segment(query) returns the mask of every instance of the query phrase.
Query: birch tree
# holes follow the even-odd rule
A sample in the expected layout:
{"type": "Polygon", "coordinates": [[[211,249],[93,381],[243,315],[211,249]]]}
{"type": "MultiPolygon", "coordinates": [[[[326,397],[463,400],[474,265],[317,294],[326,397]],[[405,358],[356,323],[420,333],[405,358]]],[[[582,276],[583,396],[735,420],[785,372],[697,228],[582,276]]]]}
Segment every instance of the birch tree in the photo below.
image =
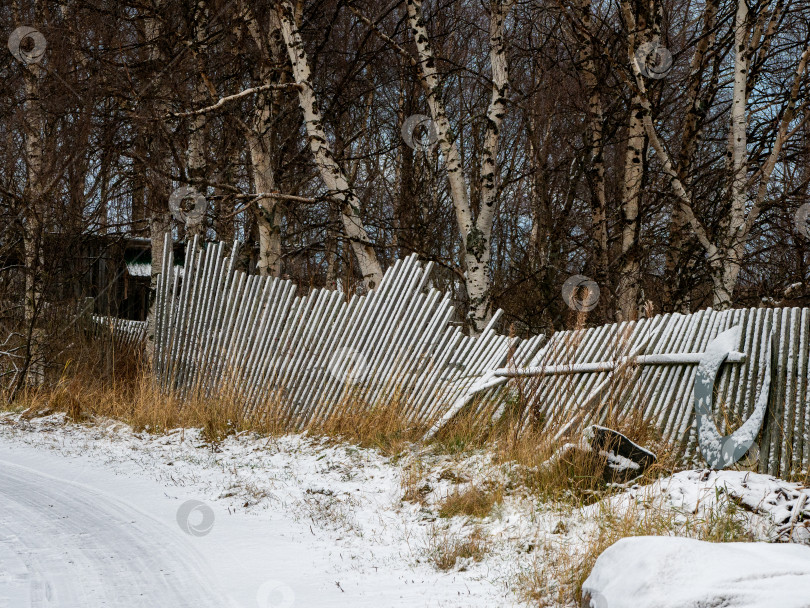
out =
{"type": "Polygon", "coordinates": [[[492,252],[492,231],[494,218],[499,206],[498,159],[501,126],[508,109],[509,82],[504,33],[504,25],[513,5],[513,0],[492,0],[487,7],[489,15],[489,58],[491,73],[490,98],[486,113],[486,124],[480,166],[471,173],[479,175],[480,183],[468,184],[464,172],[464,167],[442,94],[444,83],[437,67],[437,60],[424,17],[421,0],[406,0],[408,23],[417,51],[417,58],[380,30],[365,14],[352,6],[353,12],[412,66],[417,70],[443,158],[462,248],[462,263],[468,302],[467,322],[472,333],[478,334],[490,319],[492,299],[490,267],[492,252]],[[480,203],[476,210],[471,202],[470,189],[473,185],[480,194],[480,203]]]}
{"type": "MultiPolygon", "coordinates": [[[[618,316],[620,320],[636,319],[640,286],[640,268],[638,247],[639,215],[643,181],[645,176],[647,141],[643,119],[644,109],[639,91],[635,90],[631,97],[627,130],[621,204],[621,232],[618,256],[619,265],[617,290],[618,308],[618,316]]],[[[654,47],[660,45],[660,4],[656,2],[632,3],[638,5],[638,10],[633,10],[629,2],[623,1],[622,6],[624,13],[634,15],[635,26],[628,32],[628,49],[636,50],[644,45],[654,47]]]]}
{"type": "Polygon", "coordinates": [[[287,50],[297,88],[300,107],[302,111],[309,144],[320,174],[331,196],[336,199],[340,207],[342,224],[347,238],[350,243],[365,285],[369,289],[379,285],[382,275],[382,269],[362,220],[360,201],[342,169],[335,158],[325,132],[311,79],[311,70],[296,19],[296,14],[291,3],[286,0],[275,5],[280,24],[281,33],[287,50]]]}
{"type": "Polygon", "coordinates": [[[480,173],[481,204],[477,212],[472,208],[461,159],[442,97],[443,84],[436,65],[436,59],[424,18],[421,0],[406,0],[408,19],[417,50],[420,77],[445,163],[445,167],[463,248],[463,263],[469,307],[467,319],[472,333],[479,333],[490,319],[492,297],[490,275],[490,265],[492,250],[492,226],[498,206],[498,151],[500,130],[507,108],[509,84],[504,33],[504,23],[514,3],[510,0],[494,0],[489,3],[490,22],[489,31],[491,79],[491,93],[486,115],[486,127],[480,173]]]}
{"type": "MultiPolygon", "coordinates": [[[[41,303],[42,243],[46,209],[44,199],[46,187],[43,162],[45,129],[45,123],[42,104],[42,81],[45,71],[38,60],[28,60],[20,54],[24,80],[23,131],[26,173],[26,182],[23,194],[23,241],[25,272],[25,284],[23,308],[27,343],[26,367],[20,377],[20,381],[24,380],[29,365],[37,369],[39,333],[35,328],[41,303]]],[[[34,23],[41,24],[43,20],[43,3],[35,0],[33,7],[34,23]]],[[[18,1],[14,5],[14,13],[17,23],[23,22],[21,8],[18,1]]],[[[38,383],[41,379],[40,374],[37,370],[33,382],[38,383]]],[[[23,38],[19,44],[27,44],[23,38]]]]}
{"type": "MultiPolygon", "coordinates": [[[[194,71],[193,75],[192,102],[195,106],[203,105],[209,97],[209,90],[205,83],[205,59],[207,52],[206,38],[208,34],[209,14],[207,0],[195,0],[191,18],[191,42],[194,71]]],[[[207,187],[202,183],[207,177],[206,148],[206,139],[207,117],[206,113],[199,113],[189,118],[189,137],[186,162],[187,176],[189,181],[205,196],[207,187]]],[[[189,237],[195,234],[203,235],[205,230],[205,217],[191,225],[189,237]]]]}
{"type": "MultiPolygon", "coordinates": [[[[256,93],[255,108],[248,125],[242,124],[248,144],[256,193],[269,193],[277,191],[272,155],[275,124],[278,119],[278,90],[265,90],[256,93]]],[[[260,274],[279,277],[281,273],[281,258],[282,254],[280,224],[281,210],[277,199],[267,197],[258,199],[255,208],[255,215],[259,237],[259,256],[257,267],[260,274]]],[[[275,67],[283,60],[283,46],[280,39],[280,26],[277,15],[273,10],[269,12],[267,28],[262,28],[250,7],[245,7],[246,22],[251,37],[259,49],[263,60],[258,69],[258,86],[272,87],[282,82],[283,72],[275,67]]]]}
{"type": "MultiPolygon", "coordinates": [[[[169,163],[165,143],[159,134],[160,129],[140,123],[139,127],[143,130],[143,136],[146,140],[145,148],[151,162],[147,170],[147,178],[150,216],[149,221],[149,234],[151,246],[150,303],[148,318],[146,355],[150,361],[154,351],[154,303],[156,298],[157,282],[161,270],[165,236],[171,230],[168,206],[170,192],[169,183],[164,172],[169,163]]],[[[157,81],[148,80],[148,86],[154,86],[156,93],[152,108],[153,116],[161,121],[166,113],[164,75],[158,70],[167,61],[160,46],[161,26],[158,12],[164,8],[163,0],[156,0],[154,7],[156,12],[144,14],[144,38],[149,65],[156,73],[157,81]]]]}
{"type": "MultiPolygon", "coordinates": [[[[793,121],[799,113],[804,113],[802,122],[807,119],[807,99],[800,100],[800,93],[806,86],[807,63],[810,58],[810,41],[807,42],[795,68],[768,152],[762,165],[752,171],[749,161],[748,139],[749,113],[748,103],[756,75],[751,73],[751,59],[756,52],[761,62],[766,59],[784,7],[779,1],[769,11],[758,5],[759,15],[752,16],[745,0],[737,0],[733,27],[734,42],[732,100],[728,133],[729,209],[712,234],[695,212],[693,196],[681,179],[678,168],[672,160],[655,127],[643,75],[637,62],[631,59],[637,87],[641,97],[645,130],[664,170],[668,175],[681,212],[705,251],[713,286],[713,306],[718,309],[730,309],[745,252],[747,239],[765,203],[772,175],[784,146],[799,128],[793,121]]],[[[631,32],[637,27],[634,16],[623,3],[624,15],[631,32]]]]}

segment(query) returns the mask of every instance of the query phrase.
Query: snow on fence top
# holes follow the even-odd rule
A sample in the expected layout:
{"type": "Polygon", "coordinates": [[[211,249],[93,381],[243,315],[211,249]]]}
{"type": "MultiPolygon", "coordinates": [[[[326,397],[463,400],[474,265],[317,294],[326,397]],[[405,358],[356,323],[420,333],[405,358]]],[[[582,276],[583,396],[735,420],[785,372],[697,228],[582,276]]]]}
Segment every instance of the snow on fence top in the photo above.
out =
{"type": "Polygon", "coordinates": [[[739,344],[722,365],[716,384],[715,416],[723,433],[726,422],[734,429],[751,416],[768,369],[772,379],[766,417],[757,443],[760,471],[783,476],[807,471],[810,458],[810,406],[808,362],[810,351],[810,309],[748,309],[660,315],[650,319],[555,333],[544,345],[542,335],[523,341],[498,334],[492,329],[500,310],[479,337],[468,337],[449,323],[455,313],[447,295],[427,286],[432,264],[421,264],[414,255],[399,261],[386,272],[379,286],[366,295],[346,297],[337,291],[318,289],[299,297],[291,281],[247,275],[234,269],[234,258],[225,256],[225,243],[200,247],[196,239],[190,245],[183,269],[173,267],[173,249],[166,245],[156,300],[154,371],[162,387],[184,396],[194,393],[211,394],[227,385],[250,412],[273,400],[281,422],[300,428],[328,420],[349,393],[353,407],[368,407],[398,399],[411,422],[431,426],[432,433],[464,407],[472,407],[483,424],[501,416],[517,391],[531,407],[523,413],[526,424],[539,424],[559,435],[573,427],[640,416],[656,425],[665,439],[681,447],[688,458],[697,458],[698,446],[693,399],[698,364],[708,344],[723,331],[739,325],[739,344]],[[771,367],[765,364],[772,335],[774,346],[771,367]],[[499,387],[509,378],[510,388],[499,387]]]}
{"type": "Polygon", "coordinates": [[[110,335],[117,346],[124,347],[138,348],[143,344],[146,338],[147,323],[144,321],[138,321],[98,315],[92,315],[91,319],[96,336],[106,335],[110,335]]]}

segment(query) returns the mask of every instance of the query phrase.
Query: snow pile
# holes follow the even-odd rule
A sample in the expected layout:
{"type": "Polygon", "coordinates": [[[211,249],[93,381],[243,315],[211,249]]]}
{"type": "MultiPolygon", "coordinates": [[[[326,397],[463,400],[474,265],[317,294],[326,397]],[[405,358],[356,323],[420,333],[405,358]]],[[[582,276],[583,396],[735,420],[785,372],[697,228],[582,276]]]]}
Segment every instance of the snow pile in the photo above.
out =
{"type": "Polygon", "coordinates": [[[676,537],[635,537],[620,540],[603,552],[583,586],[593,608],[807,608],[810,603],[810,548],[796,545],[778,545],[762,543],[712,543],[676,537]]]}

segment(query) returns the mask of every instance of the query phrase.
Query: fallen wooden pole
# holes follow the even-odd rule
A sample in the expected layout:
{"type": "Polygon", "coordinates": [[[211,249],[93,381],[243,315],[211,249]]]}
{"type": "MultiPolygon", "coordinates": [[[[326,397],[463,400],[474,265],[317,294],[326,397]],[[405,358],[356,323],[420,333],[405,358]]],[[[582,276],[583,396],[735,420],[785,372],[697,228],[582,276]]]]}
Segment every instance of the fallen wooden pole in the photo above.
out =
{"type": "MultiPolygon", "coordinates": [[[[677,365],[698,364],[703,353],[672,353],[666,354],[641,355],[634,357],[625,357],[612,361],[554,365],[523,368],[501,368],[494,370],[493,375],[500,377],[516,377],[539,376],[614,371],[618,366],[627,364],[644,365],[664,365],[673,364],[677,365]]],[[[730,363],[744,363],[747,359],[746,354],[741,352],[730,352],[725,362],[730,363]]]]}

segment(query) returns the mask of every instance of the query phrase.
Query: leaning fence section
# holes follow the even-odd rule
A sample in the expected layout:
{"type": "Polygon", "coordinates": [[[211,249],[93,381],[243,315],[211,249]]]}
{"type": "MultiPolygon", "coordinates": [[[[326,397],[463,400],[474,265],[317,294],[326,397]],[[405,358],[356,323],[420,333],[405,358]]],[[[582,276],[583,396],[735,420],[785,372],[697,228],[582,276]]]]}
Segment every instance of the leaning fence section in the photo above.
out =
{"type": "Polygon", "coordinates": [[[766,420],[757,440],[759,470],[783,476],[805,473],[810,462],[810,308],[748,309],[661,315],[648,319],[555,333],[546,341],[541,335],[523,341],[494,332],[499,310],[479,337],[467,337],[451,322],[456,314],[448,296],[430,287],[431,263],[423,264],[414,256],[397,261],[370,293],[348,297],[334,290],[315,289],[300,297],[291,281],[248,275],[238,270],[223,243],[203,245],[191,242],[182,268],[173,266],[173,248],[165,246],[155,306],[153,366],[161,388],[185,396],[231,390],[249,413],[274,404],[273,415],[294,429],[329,421],[349,399],[354,410],[398,402],[407,421],[429,428],[428,436],[462,410],[471,411],[484,425],[500,418],[512,403],[523,404],[523,423],[562,436],[591,423],[620,422],[632,416],[654,424],[666,441],[680,447],[686,459],[696,460],[699,452],[694,409],[694,389],[697,366],[708,344],[723,331],[740,325],[739,344],[723,366],[716,384],[715,415],[721,433],[736,428],[751,415],[768,372],[771,380],[766,420]]]}
{"type": "Polygon", "coordinates": [[[144,346],[146,338],[147,324],[145,321],[140,321],[117,318],[108,316],[92,315],[91,320],[93,333],[98,337],[105,337],[110,339],[116,346],[138,350],[144,346]]]}
{"type": "Polygon", "coordinates": [[[448,296],[428,286],[432,263],[422,264],[415,255],[398,261],[385,274],[379,286],[364,295],[345,296],[336,290],[318,289],[299,297],[292,282],[270,277],[249,276],[235,268],[233,255],[227,255],[225,244],[201,246],[196,239],[189,246],[182,272],[174,268],[172,247],[165,247],[156,301],[153,365],[161,387],[185,397],[193,393],[211,394],[226,389],[234,392],[248,412],[274,404],[274,415],[295,429],[322,422],[336,413],[348,395],[354,407],[370,407],[396,399],[402,404],[404,417],[415,424],[425,424],[438,417],[485,372],[509,363],[527,365],[542,344],[542,335],[523,341],[496,333],[493,328],[500,315],[499,310],[479,337],[467,337],[452,322],[455,312],[448,296]]]}
{"type": "Polygon", "coordinates": [[[541,368],[545,373],[530,376],[523,389],[532,405],[534,420],[557,434],[568,426],[620,421],[635,415],[656,426],[664,439],[679,447],[688,459],[697,459],[697,435],[693,400],[697,361],[711,340],[730,327],[741,325],[741,335],[737,350],[741,356],[723,364],[716,386],[716,418],[721,432],[736,428],[750,416],[769,368],[771,376],[768,412],[758,440],[757,465],[760,471],[782,476],[807,474],[810,457],[810,308],[791,308],[774,309],[756,308],[723,311],[705,310],[688,315],[667,314],[637,321],[555,333],[529,363],[529,368],[541,368]],[[767,365],[769,342],[773,344],[771,366],[767,365]]]}

